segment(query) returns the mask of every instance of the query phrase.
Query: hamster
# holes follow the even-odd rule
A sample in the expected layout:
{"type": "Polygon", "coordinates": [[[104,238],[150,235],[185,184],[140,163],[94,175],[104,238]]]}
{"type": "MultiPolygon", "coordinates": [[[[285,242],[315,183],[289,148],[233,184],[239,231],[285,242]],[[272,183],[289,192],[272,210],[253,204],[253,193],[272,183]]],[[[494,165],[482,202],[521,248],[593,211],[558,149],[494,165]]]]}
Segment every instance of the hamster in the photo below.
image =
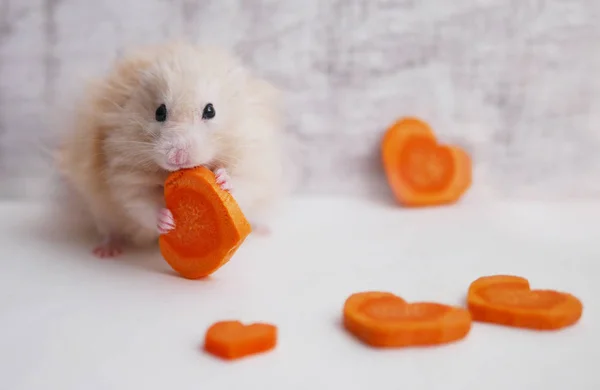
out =
{"type": "Polygon", "coordinates": [[[92,83],[76,109],[75,124],[65,136],[58,152],[57,168],[83,202],[99,236],[99,243],[92,251],[99,257],[112,257],[121,254],[125,244],[148,245],[178,225],[164,203],[163,184],[168,174],[179,169],[205,165],[213,171],[221,188],[230,191],[256,231],[268,232],[270,216],[281,195],[282,169],[280,135],[282,124],[279,90],[267,81],[255,76],[233,54],[218,48],[177,42],[139,48],[118,60],[106,76],[92,83]]]}

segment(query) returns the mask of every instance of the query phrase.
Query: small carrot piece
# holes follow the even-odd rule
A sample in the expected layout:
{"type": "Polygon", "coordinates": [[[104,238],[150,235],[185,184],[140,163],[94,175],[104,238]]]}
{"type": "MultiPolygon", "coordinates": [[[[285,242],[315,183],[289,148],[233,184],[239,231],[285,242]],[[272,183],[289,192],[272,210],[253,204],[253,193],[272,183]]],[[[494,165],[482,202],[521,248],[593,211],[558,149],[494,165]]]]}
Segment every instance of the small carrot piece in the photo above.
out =
{"type": "Polygon", "coordinates": [[[531,290],[528,280],[522,277],[506,275],[483,276],[470,284],[466,301],[474,321],[492,323],[500,325],[538,330],[557,330],[574,324],[579,321],[583,310],[583,306],[580,300],[571,294],[554,290],[531,290]]]}
{"type": "Polygon", "coordinates": [[[205,343],[204,347],[206,351],[221,358],[231,360],[268,351],[276,347],[277,341],[277,327],[271,324],[263,323],[256,323],[248,325],[244,325],[239,321],[222,321],[213,324],[207,331],[205,337],[205,343]]]}
{"type": "Polygon", "coordinates": [[[204,277],[213,273],[229,261],[251,231],[251,226],[230,193],[221,189],[216,183],[213,172],[203,167],[175,171],[166,179],[164,191],[166,206],[173,214],[176,227],[168,233],[160,236],[159,241],[161,253],[170,266],[183,277],[193,279],[204,277]]]}
{"type": "Polygon", "coordinates": [[[374,347],[402,347],[435,345],[449,343],[466,337],[471,328],[471,318],[469,312],[462,308],[431,302],[408,303],[401,298],[389,292],[366,291],[353,294],[346,300],[343,310],[343,322],[346,329],[364,343],[374,347]]]}
{"type": "Polygon", "coordinates": [[[381,143],[382,162],[388,183],[397,201],[402,205],[409,207],[429,206],[454,203],[459,200],[470,187],[472,180],[472,165],[470,157],[465,151],[457,146],[440,145],[437,141],[435,134],[427,123],[416,118],[408,117],[400,120],[393,124],[385,133],[381,143]]]}

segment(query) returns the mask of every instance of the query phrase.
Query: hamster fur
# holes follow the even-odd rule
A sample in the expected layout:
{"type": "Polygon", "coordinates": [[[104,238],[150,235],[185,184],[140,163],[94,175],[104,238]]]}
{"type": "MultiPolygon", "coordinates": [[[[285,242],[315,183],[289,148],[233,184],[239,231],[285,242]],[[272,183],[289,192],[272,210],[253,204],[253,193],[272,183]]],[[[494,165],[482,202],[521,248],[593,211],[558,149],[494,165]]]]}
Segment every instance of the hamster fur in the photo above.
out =
{"type": "Polygon", "coordinates": [[[164,233],[177,226],[169,210],[164,209],[163,184],[169,172],[182,168],[203,165],[212,169],[222,188],[230,191],[252,224],[259,229],[268,229],[268,220],[282,194],[282,169],[280,135],[282,128],[279,91],[266,81],[251,74],[236,57],[221,49],[182,43],[167,43],[139,49],[118,60],[107,75],[91,84],[76,112],[75,124],[62,143],[58,155],[58,170],[83,202],[100,237],[100,242],[93,252],[101,257],[114,256],[121,252],[123,244],[145,245],[155,242],[160,233],[164,233]]]}

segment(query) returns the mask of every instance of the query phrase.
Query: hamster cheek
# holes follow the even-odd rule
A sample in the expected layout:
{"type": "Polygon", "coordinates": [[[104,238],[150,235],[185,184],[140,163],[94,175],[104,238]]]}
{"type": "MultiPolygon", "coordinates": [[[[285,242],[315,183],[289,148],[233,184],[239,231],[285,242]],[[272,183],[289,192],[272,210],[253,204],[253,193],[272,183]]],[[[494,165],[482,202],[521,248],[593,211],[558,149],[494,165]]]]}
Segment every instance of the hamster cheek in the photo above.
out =
{"type": "Polygon", "coordinates": [[[208,137],[195,134],[190,134],[186,139],[187,149],[190,161],[189,162],[191,166],[208,165],[213,164],[217,154],[217,148],[215,142],[208,137]]]}

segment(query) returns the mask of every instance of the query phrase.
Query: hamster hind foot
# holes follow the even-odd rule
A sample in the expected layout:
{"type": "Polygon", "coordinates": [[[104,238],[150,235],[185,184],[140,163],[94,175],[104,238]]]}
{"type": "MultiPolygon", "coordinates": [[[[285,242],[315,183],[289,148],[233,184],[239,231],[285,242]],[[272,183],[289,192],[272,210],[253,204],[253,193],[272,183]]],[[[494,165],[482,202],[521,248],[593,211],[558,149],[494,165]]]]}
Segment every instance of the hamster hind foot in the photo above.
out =
{"type": "Polygon", "coordinates": [[[111,258],[116,257],[123,253],[123,244],[121,239],[115,236],[107,235],[92,251],[94,255],[100,258],[111,258]]]}

